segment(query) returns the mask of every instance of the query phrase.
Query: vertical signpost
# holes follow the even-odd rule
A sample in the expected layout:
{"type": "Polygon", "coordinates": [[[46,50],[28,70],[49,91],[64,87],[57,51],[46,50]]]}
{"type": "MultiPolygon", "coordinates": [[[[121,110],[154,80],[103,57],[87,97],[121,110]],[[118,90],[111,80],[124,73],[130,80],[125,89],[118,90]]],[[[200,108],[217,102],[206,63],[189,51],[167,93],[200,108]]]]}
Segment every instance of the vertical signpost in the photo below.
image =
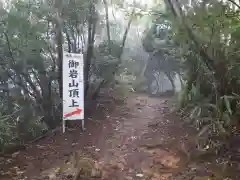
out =
{"type": "Polygon", "coordinates": [[[83,75],[84,77],[83,60],[83,55],[81,54],[69,53],[64,52],[63,55],[63,108],[63,132],[65,132],[66,126],[66,121],[69,120],[81,120],[82,122],[82,127],[84,130],[84,80],[83,75]]]}

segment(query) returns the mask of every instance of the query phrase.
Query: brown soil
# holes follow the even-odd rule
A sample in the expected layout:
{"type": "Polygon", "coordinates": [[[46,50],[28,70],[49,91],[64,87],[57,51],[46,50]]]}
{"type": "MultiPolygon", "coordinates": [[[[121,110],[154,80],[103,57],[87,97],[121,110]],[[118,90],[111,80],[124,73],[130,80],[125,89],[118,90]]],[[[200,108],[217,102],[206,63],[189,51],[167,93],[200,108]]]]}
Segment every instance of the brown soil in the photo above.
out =
{"type": "Polygon", "coordinates": [[[60,130],[34,144],[29,145],[27,149],[13,154],[11,158],[2,158],[0,166],[1,170],[1,174],[0,179],[30,179],[71,179],[70,175],[63,178],[57,170],[65,164],[73,151],[81,150],[88,154],[97,161],[103,176],[99,179],[114,180],[136,180],[140,179],[163,180],[180,180],[201,179],[212,179],[216,178],[223,179],[225,175],[206,161],[204,163],[200,162],[188,162],[188,151],[183,150],[184,146],[189,148],[188,143],[189,137],[193,137],[195,133],[191,128],[183,124],[180,118],[170,112],[170,104],[168,98],[151,98],[146,95],[133,94],[128,99],[125,105],[117,106],[115,110],[100,121],[99,117],[96,115],[94,119],[87,124],[87,129],[83,134],[79,128],[68,130],[64,135],[60,130]],[[55,175],[49,176],[54,173],[55,171],[55,175]]]}

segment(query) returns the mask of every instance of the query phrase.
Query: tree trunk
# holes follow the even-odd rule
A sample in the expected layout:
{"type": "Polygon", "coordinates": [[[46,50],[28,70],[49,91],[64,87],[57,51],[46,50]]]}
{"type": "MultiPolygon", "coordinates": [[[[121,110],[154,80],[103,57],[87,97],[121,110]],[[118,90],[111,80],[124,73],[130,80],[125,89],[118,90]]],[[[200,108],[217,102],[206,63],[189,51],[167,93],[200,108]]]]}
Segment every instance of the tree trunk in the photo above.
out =
{"type": "Polygon", "coordinates": [[[101,88],[104,84],[106,81],[104,80],[102,80],[99,84],[97,88],[95,90],[92,95],[92,100],[96,100],[99,94],[101,88]]]}
{"type": "Polygon", "coordinates": [[[106,20],[107,31],[108,43],[108,50],[110,51],[111,40],[110,33],[109,17],[108,10],[108,5],[106,1],[107,0],[103,0],[104,5],[105,9],[105,14],[106,12],[105,16],[106,20]]]}
{"type": "Polygon", "coordinates": [[[184,84],[182,77],[180,73],[178,73],[179,78],[181,86],[181,90],[183,88],[184,84]]]}
{"type": "Polygon", "coordinates": [[[134,16],[135,14],[135,9],[133,9],[129,20],[128,23],[127,28],[126,28],[124,33],[122,42],[120,51],[119,55],[119,59],[121,63],[121,56],[122,56],[125,45],[125,44],[129,30],[134,16]]]}
{"type": "Polygon", "coordinates": [[[56,110],[55,112],[56,107],[54,107],[54,105],[52,97],[51,81],[47,76],[47,74],[44,70],[43,72],[39,72],[40,85],[42,92],[42,94],[41,105],[44,117],[43,120],[47,125],[49,129],[54,129],[58,124],[59,126],[60,118],[61,117],[56,118],[56,110]]]}
{"type": "Polygon", "coordinates": [[[61,23],[59,17],[57,17],[56,26],[56,40],[57,48],[58,64],[58,74],[59,72],[58,78],[59,90],[60,98],[64,97],[63,96],[62,92],[63,90],[62,74],[63,68],[63,50],[62,43],[63,45],[62,39],[63,37],[62,36],[61,23]]]}
{"type": "Polygon", "coordinates": [[[67,28],[64,28],[64,32],[66,35],[66,37],[68,45],[68,52],[71,53],[72,51],[72,45],[70,37],[67,31],[67,28]]]}
{"type": "Polygon", "coordinates": [[[133,20],[133,18],[135,14],[135,9],[133,9],[129,20],[128,23],[127,27],[126,28],[124,33],[123,38],[121,45],[119,54],[118,55],[119,64],[118,62],[117,64],[113,70],[113,76],[118,72],[118,68],[122,61],[122,59],[121,59],[125,45],[128,33],[131,26],[131,24],[133,20]]]}
{"type": "Polygon", "coordinates": [[[169,80],[172,86],[173,93],[174,92],[176,91],[176,87],[174,81],[174,79],[169,72],[164,72],[167,77],[169,80]]]}
{"type": "Polygon", "coordinates": [[[88,27],[88,45],[87,54],[85,60],[84,72],[85,88],[84,93],[85,91],[85,96],[87,96],[87,92],[89,88],[89,74],[91,66],[91,62],[93,55],[94,44],[95,30],[96,26],[93,24],[96,24],[96,19],[93,18],[93,15],[94,17],[96,13],[95,10],[95,5],[91,0],[91,2],[89,6],[89,10],[88,27]]]}

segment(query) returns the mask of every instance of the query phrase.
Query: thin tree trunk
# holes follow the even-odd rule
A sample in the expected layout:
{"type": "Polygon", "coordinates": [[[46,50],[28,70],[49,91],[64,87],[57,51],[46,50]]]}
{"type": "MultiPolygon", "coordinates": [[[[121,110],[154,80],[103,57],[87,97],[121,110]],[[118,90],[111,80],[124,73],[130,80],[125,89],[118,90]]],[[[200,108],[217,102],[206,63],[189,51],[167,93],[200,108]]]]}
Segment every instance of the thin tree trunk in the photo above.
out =
{"type": "Polygon", "coordinates": [[[122,42],[120,52],[119,57],[120,63],[121,61],[121,56],[122,56],[125,45],[125,44],[129,30],[134,16],[135,14],[135,9],[133,9],[129,20],[128,23],[127,28],[126,28],[124,33],[122,42]]]}
{"type": "Polygon", "coordinates": [[[41,105],[44,117],[43,120],[47,125],[49,129],[54,129],[58,124],[60,120],[60,118],[56,118],[55,116],[56,114],[54,110],[55,109],[51,93],[52,92],[51,85],[51,81],[47,76],[47,74],[44,70],[43,72],[39,72],[40,85],[42,92],[42,96],[41,105]]]}
{"type": "Polygon", "coordinates": [[[183,88],[184,84],[182,77],[180,73],[178,73],[179,78],[181,86],[181,90],[183,88]]]}
{"type": "Polygon", "coordinates": [[[113,76],[118,72],[118,68],[122,61],[122,57],[121,59],[122,56],[126,41],[129,30],[131,26],[131,24],[133,20],[135,13],[135,9],[133,9],[129,20],[123,36],[123,39],[121,44],[120,51],[118,55],[119,62],[116,66],[114,70],[113,68],[113,76]]]}
{"type": "MultiPolygon", "coordinates": [[[[59,93],[60,98],[62,101],[63,95],[63,74],[62,76],[63,68],[63,39],[62,28],[63,26],[61,17],[62,9],[62,0],[55,0],[55,5],[57,8],[57,15],[55,19],[56,21],[55,27],[56,35],[57,53],[57,57],[58,62],[57,63],[58,71],[58,75],[59,93]]],[[[46,116],[45,121],[49,123],[50,127],[56,126],[50,122],[52,120],[47,119],[47,117],[46,116]]],[[[58,108],[59,108],[60,114],[62,114],[63,110],[63,106],[61,102],[58,108]]],[[[45,115],[48,116],[49,114],[45,115]]]]}
{"type": "Polygon", "coordinates": [[[62,39],[62,35],[61,26],[58,22],[56,28],[57,32],[56,36],[57,40],[57,47],[58,63],[58,71],[59,75],[58,76],[59,90],[60,98],[64,97],[63,96],[62,92],[63,88],[62,76],[63,64],[62,65],[63,59],[63,54],[62,39]]]}
{"type": "Polygon", "coordinates": [[[69,53],[72,52],[72,45],[70,37],[67,31],[67,28],[64,28],[64,32],[66,35],[66,37],[68,45],[68,51],[69,53]]]}
{"type": "Polygon", "coordinates": [[[105,13],[106,23],[107,30],[108,44],[108,48],[110,51],[110,46],[111,40],[110,31],[109,18],[108,5],[106,1],[107,0],[103,0],[104,5],[105,9],[105,13]]]}
{"type": "Polygon", "coordinates": [[[96,26],[93,24],[96,24],[96,20],[92,17],[95,16],[95,5],[91,0],[91,2],[89,6],[89,11],[88,28],[88,46],[86,58],[84,70],[85,88],[84,93],[85,91],[85,97],[87,94],[87,92],[89,88],[89,74],[91,66],[91,60],[93,56],[94,38],[95,34],[95,30],[96,26]]]}
{"type": "Polygon", "coordinates": [[[164,72],[167,77],[169,80],[172,86],[172,90],[175,92],[176,91],[176,87],[174,82],[174,78],[172,77],[170,73],[166,72],[164,72]]]}

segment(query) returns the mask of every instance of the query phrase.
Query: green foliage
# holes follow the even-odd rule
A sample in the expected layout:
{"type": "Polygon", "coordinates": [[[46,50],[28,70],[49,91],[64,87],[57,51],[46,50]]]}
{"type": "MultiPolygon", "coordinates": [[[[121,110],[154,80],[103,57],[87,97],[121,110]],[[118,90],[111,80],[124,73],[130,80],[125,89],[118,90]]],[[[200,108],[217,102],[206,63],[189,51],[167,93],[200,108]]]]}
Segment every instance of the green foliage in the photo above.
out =
{"type": "Polygon", "coordinates": [[[17,135],[15,134],[13,130],[15,126],[10,122],[12,121],[8,121],[12,119],[10,115],[4,115],[6,116],[1,115],[0,122],[0,151],[1,151],[7,146],[11,143],[16,141],[16,139],[17,135]]]}
{"type": "MultiPolygon", "coordinates": [[[[172,22],[171,35],[173,41],[177,44],[178,50],[174,56],[178,56],[182,67],[181,72],[185,81],[184,87],[179,96],[179,108],[189,117],[199,130],[199,136],[205,136],[210,140],[217,135],[219,137],[227,137],[234,134],[233,130],[238,123],[235,119],[239,119],[239,85],[239,42],[239,11],[238,7],[232,8],[231,4],[218,1],[208,1],[208,3],[200,2],[187,10],[184,14],[177,15],[173,20],[173,15],[164,17],[172,22]]],[[[217,141],[212,141],[214,147],[217,141]]]]}
{"type": "Polygon", "coordinates": [[[115,41],[111,41],[110,44],[108,44],[109,42],[107,41],[102,42],[99,46],[95,48],[94,55],[95,59],[94,63],[95,69],[96,70],[95,73],[108,82],[114,81],[115,76],[114,72],[115,74],[116,69],[120,63],[119,56],[121,47],[120,47],[119,43],[115,41]]]}
{"type": "Polygon", "coordinates": [[[121,52],[120,42],[119,42],[112,40],[111,39],[110,43],[107,41],[105,41],[98,46],[98,50],[101,56],[102,55],[110,55],[114,57],[118,58],[121,52]]]}
{"type": "Polygon", "coordinates": [[[119,57],[122,52],[121,42],[109,41],[100,42],[99,46],[95,46],[95,35],[101,32],[104,23],[100,23],[102,17],[96,7],[99,2],[95,1],[82,0],[76,1],[69,0],[65,1],[45,0],[41,1],[35,0],[31,1],[21,0],[10,2],[10,6],[6,9],[1,6],[0,13],[0,51],[1,55],[0,60],[0,102],[1,106],[0,123],[0,148],[1,150],[11,143],[22,143],[38,136],[44,131],[48,129],[52,129],[59,125],[61,118],[61,84],[62,80],[60,74],[62,64],[62,60],[60,55],[61,47],[66,51],[77,53],[82,52],[87,54],[85,61],[85,78],[86,85],[92,86],[88,89],[86,88],[86,94],[95,97],[89,97],[93,99],[97,96],[102,86],[107,82],[114,82],[115,77],[114,73],[120,62],[119,57]],[[94,92],[88,93],[90,91],[94,92]]]}

